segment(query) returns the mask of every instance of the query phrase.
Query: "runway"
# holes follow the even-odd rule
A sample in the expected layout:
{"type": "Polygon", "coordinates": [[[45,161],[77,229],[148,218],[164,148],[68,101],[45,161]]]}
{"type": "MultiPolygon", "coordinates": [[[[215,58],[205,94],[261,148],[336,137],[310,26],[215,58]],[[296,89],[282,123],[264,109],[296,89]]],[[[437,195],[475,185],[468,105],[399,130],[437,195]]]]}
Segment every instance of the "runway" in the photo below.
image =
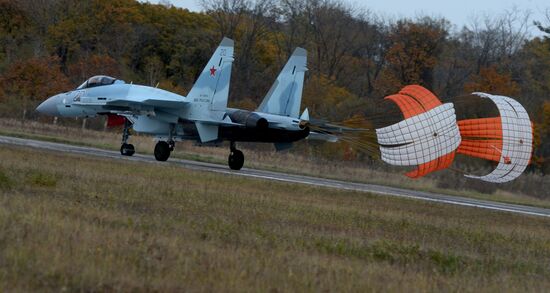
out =
{"type": "Polygon", "coordinates": [[[383,195],[427,201],[499,211],[535,216],[550,217],[550,209],[521,205],[503,203],[435,193],[418,191],[372,184],[357,183],[299,175],[290,174],[244,168],[238,171],[234,171],[223,165],[171,158],[166,162],[157,162],[152,155],[143,155],[137,154],[131,157],[121,156],[119,152],[89,147],[76,146],[72,145],[4,136],[0,136],[0,144],[20,146],[53,151],[60,153],[70,153],[91,156],[158,164],[168,164],[177,165],[187,169],[219,173],[231,176],[242,176],[261,179],[309,185],[344,190],[349,190],[372,193],[383,195]]]}

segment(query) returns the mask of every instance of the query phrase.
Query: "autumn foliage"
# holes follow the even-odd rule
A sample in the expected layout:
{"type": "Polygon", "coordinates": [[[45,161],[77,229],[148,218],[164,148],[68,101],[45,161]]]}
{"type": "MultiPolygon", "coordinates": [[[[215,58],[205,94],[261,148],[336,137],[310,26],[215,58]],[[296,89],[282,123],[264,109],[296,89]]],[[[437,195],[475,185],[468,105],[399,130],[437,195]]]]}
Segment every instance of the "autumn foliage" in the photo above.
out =
{"type": "Polygon", "coordinates": [[[398,89],[409,84],[422,84],[432,88],[433,78],[433,70],[437,64],[439,55],[442,50],[442,45],[447,33],[445,29],[446,22],[434,22],[429,19],[424,19],[418,22],[408,21],[398,21],[392,29],[389,35],[389,40],[392,44],[389,48],[386,54],[386,59],[388,63],[388,70],[393,78],[392,81],[398,83],[393,86],[398,89]]]}
{"type": "Polygon", "coordinates": [[[33,58],[26,60],[20,60],[11,64],[4,75],[0,77],[0,86],[3,90],[3,100],[10,99],[19,101],[24,111],[30,110],[29,107],[34,107],[37,103],[45,98],[67,90],[71,88],[70,83],[66,75],[61,72],[58,59],[54,57],[46,58],[33,58]]]}
{"type": "Polygon", "coordinates": [[[465,92],[484,92],[508,96],[515,97],[520,93],[520,87],[512,78],[511,73],[499,73],[495,64],[489,67],[481,68],[479,74],[474,75],[471,77],[471,81],[467,82],[464,87],[465,92]]]}
{"type": "Polygon", "coordinates": [[[99,75],[120,76],[121,73],[118,62],[113,58],[107,55],[100,55],[92,54],[89,56],[80,58],[75,62],[69,65],[67,69],[68,76],[72,79],[74,83],[77,83],[87,79],[88,78],[95,75],[99,75]]]}
{"type": "Polygon", "coordinates": [[[107,74],[130,82],[156,86],[183,94],[189,90],[210,55],[223,35],[235,39],[236,44],[229,105],[255,109],[268,90],[279,71],[295,47],[302,47],[308,50],[308,71],[304,90],[303,105],[308,107],[312,117],[320,117],[333,121],[344,121],[354,117],[368,117],[382,98],[408,84],[421,84],[446,101],[476,90],[513,96],[526,107],[540,132],[540,142],[535,153],[541,158],[550,157],[546,105],[550,88],[550,38],[546,37],[531,38],[524,29],[535,19],[543,32],[550,25],[533,18],[518,24],[519,15],[517,11],[485,18],[475,24],[456,29],[445,18],[429,17],[391,20],[369,12],[357,10],[342,1],[332,0],[298,0],[292,1],[270,0],[243,1],[239,0],[203,1],[205,12],[195,13],[168,5],[157,5],[135,0],[55,0],[45,1],[23,0],[0,0],[0,102],[1,115],[18,117],[50,95],[73,88],[92,75],[107,74]]]}

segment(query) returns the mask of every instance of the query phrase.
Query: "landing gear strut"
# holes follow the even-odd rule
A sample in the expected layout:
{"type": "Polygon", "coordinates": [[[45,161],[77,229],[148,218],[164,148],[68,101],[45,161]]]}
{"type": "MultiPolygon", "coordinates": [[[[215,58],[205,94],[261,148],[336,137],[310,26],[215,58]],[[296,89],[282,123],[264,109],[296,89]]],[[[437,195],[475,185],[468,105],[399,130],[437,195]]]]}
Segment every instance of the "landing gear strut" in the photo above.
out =
{"type": "Polygon", "coordinates": [[[128,144],[128,140],[130,136],[130,133],[129,128],[131,127],[131,123],[125,117],[125,122],[122,137],[122,144],[120,150],[121,155],[127,156],[131,156],[135,153],[135,149],[133,145],[132,144],[128,144]]]}
{"type": "Polygon", "coordinates": [[[170,156],[171,152],[174,150],[175,146],[175,142],[173,138],[175,129],[173,128],[176,127],[172,124],[171,123],[168,141],[158,141],[155,147],[154,152],[155,159],[158,161],[167,161],[167,160],[170,156]]]}
{"type": "Polygon", "coordinates": [[[228,159],[228,164],[231,169],[235,170],[239,170],[243,167],[244,161],[244,156],[241,150],[236,149],[236,145],[235,142],[231,141],[230,146],[230,153],[228,159]]]}

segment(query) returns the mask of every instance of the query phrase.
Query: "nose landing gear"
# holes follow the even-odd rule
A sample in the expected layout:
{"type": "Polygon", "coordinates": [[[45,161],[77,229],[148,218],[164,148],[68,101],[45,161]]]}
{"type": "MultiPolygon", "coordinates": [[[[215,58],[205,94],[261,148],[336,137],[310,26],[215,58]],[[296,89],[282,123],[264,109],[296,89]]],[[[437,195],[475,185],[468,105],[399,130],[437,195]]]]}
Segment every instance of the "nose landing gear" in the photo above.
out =
{"type": "Polygon", "coordinates": [[[121,145],[120,151],[121,155],[127,156],[131,156],[135,153],[135,149],[133,145],[131,144],[127,144],[125,143],[121,145]]]}
{"type": "Polygon", "coordinates": [[[243,167],[244,163],[244,156],[241,150],[236,149],[236,143],[232,141],[230,144],[230,153],[228,159],[228,163],[229,167],[233,170],[239,170],[243,167]]]}

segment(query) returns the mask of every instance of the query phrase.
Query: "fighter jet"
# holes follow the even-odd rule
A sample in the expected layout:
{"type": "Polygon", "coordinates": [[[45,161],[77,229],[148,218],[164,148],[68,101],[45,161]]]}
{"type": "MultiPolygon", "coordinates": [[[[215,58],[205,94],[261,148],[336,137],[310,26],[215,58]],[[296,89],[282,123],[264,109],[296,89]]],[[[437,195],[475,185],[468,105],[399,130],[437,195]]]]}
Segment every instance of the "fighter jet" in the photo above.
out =
{"type": "Polygon", "coordinates": [[[256,111],[228,108],[227,106],[234,47],[234,41],[224,37],[186,97],[154,87],[126,83],[122,80],[107,76],[94,76],[73,90],[50,97],[37,107],[37,111],[48,115],[66,117],[93,117],[99,115],[108,115],[110,119],[114,117],[125,117],[120,151],[121,155],[132,156],[135,152],[134,146],[128,142],[131,128],[136,132],[154,136],[157,142],[153,152],[157,161],[166,161],[174,149],[176,141],[195,140],[201,143],[230,141],[230,150],[228,164],[231,169],[240,170],[244,163],[244,155],[236,146],[236,142],[261,142],[274,143],[277,149],[289,148],[293,142],[306,138],[310,132],[308,125],[309,117],[307,109],[299,115],[307,57],[306,50],[297,47],[256,111]]]}

